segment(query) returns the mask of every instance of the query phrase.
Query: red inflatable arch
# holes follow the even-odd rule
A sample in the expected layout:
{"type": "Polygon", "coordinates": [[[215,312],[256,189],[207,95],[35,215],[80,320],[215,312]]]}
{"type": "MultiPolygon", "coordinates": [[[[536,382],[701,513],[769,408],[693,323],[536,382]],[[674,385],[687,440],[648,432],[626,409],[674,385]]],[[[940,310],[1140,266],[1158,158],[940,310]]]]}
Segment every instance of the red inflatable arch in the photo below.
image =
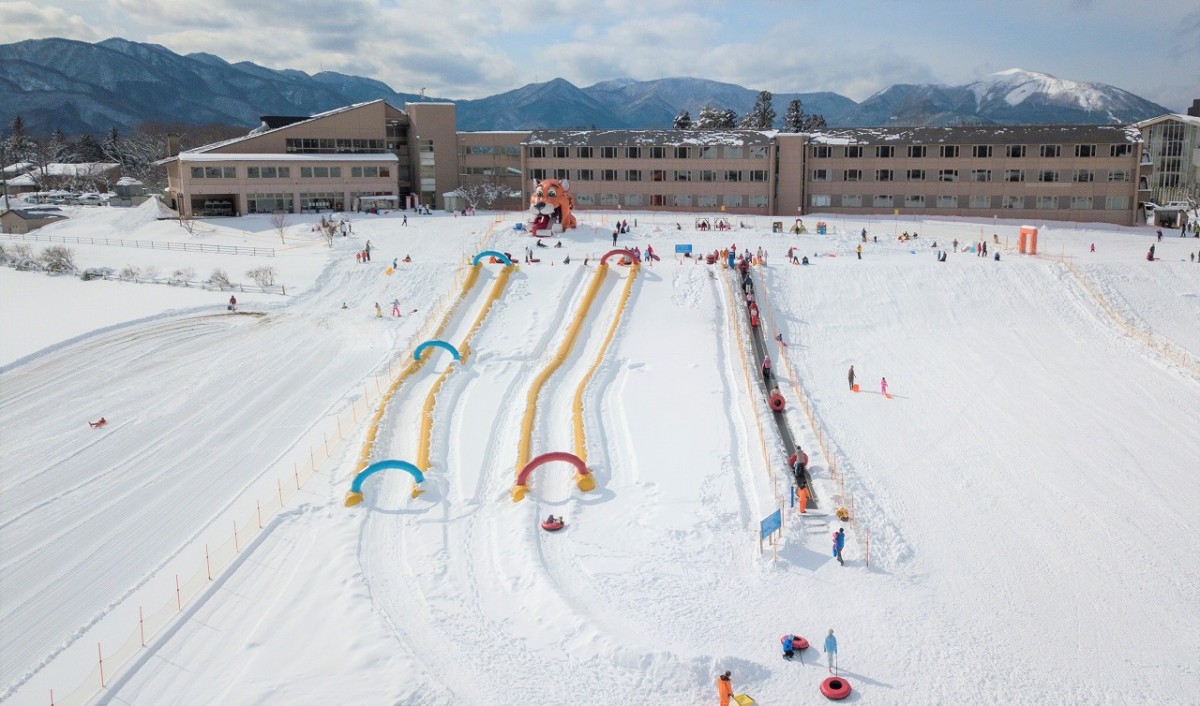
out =
{"type": "Polygon", "coordinates": [[[549,452],[536,457],[527,463],[519,472],[512,493],[512,498],[515,503],[523,498],[528,489],[527,480],[532,471],[543,464],[555,461],[564,461],[571,464],[576,470],[575,484],[583,493],[595,489],[595,482],[586,465],[580,458],[570,452],[549,452]]]}
{"type": "Polygon", "coordinates": [[[623,249],[615,249],[603,255],[600,261],[602,265],[608,265],[607,260],[614,255],[620,255],[628,257],[631,263],[636,262],[637,258],[635,254],[632,251],[623,249]]]}

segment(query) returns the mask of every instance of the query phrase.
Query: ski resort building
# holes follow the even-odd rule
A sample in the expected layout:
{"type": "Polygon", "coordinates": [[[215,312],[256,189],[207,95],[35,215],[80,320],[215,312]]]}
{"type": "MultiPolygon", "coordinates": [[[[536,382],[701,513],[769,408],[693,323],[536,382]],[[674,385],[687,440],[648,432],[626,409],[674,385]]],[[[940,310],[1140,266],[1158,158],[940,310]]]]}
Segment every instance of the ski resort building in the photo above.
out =
{"type": "MultiPolygon", "coordinates": [[[[1185,201],[1189,199],[1200,199],[1200,115],[1168,114],[1137,123],[1145,139],[1143,161],[1153,167],[1149,177],[1149,186],[1148,200],[1161,204],[1173,201],[1185,201]]],[[[1200,108],[1193,107],[1196,112],[1200,114],[1200,108]]]]}
{"type": "MultiPolygon", "coordinates": [[[[507,195],[490,204],[495,209],[521,209],[528,200],[532,183],[548,178],[569,179],[578,209],[632,209],[677,212],[724,212],[732,215],[799,216],[809,213],[1032,218],[1131,225],[1138,222],[1141,203],[1148,200],[1158,166],[1144,151],[1140,126],[1054,125],[826,129],[812,134],[748,130],[554,130],[457,132],[455,106],[449,103],[407,103],[403,112],[378,99],[310,117],[267,116],[251,135],[177,154],[166,161],[171,198],[183,212],[199,215],[354,210],[422,204],[445,209],[447,193],[484,184],[500,184],[507,195]]],[[[1162,150],[1196,149],[1171,138],[1162,150]]]]}

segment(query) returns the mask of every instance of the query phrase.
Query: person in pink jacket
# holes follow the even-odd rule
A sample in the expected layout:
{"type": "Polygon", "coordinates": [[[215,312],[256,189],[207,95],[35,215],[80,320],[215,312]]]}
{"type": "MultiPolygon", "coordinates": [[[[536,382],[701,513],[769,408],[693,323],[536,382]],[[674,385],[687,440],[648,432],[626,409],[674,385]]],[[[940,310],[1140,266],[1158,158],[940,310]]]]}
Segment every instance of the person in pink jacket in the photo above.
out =
{"type": "Polygon", "coordinates": [[[884,397],[888,397],[888,384],[885,376],[881,380],[881,391],[884,397]]]}

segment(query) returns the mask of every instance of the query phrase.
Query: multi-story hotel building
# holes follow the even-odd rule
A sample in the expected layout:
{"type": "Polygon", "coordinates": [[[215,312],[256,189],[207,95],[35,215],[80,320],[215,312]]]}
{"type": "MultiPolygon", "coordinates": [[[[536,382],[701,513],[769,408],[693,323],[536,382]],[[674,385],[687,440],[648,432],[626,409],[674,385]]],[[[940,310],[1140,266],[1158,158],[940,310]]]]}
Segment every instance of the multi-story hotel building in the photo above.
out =
{"type": "Polygon", "coordinates": [[[408,206],[418,202],[443,209],[446,194],[462,186],[490,181],[519,196],[496,201],[496,208],[523,208],[536,181],[547,178],[569,179],[578,209],[634,209],[784,216],[816,212],[870,215],[902,213],[938,216],[989,216],[1135,224],[1141,203],[1149,198],[1153,161],[1142,156],[1142,135],[1137,126],[996,126],[829,129],[813,134],[744,130],[548,130],[457,133],[454,104],[408,103],[402,111],[378,100],[306,118],[271,118],[249,136],[181,153],[167,160],[170,192],[183,211],[200,214],[352,209],[378,203],[408,206]]]}
{"type": "MultiPolygon", "coordinates": [[[[1145,139],[1143,160],[1154,168],[1149,176],[1149,190],[1148,199],[1160,204],[1190,199],[1200,199],[1200,115],[1169,114],[1137,123],[1145,139]]],[[[1192,108],[1195,112],[1200,113],[1200,109],[1192,108]]]]}

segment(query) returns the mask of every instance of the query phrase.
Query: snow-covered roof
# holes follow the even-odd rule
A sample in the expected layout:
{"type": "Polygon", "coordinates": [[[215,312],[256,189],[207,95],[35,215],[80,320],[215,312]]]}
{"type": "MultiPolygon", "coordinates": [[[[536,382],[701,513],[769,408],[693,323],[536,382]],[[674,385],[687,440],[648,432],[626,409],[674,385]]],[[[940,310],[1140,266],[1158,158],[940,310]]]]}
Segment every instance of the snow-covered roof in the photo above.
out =
{"type": "Polygon", "coordinates": [[[58,210],[12,209],[8,213],[25,220],[53,220],[66,218],[67,217],[58,210]]]}
{"type": "Polygon", "coordinates": [[[771,143],[772,131],[741,130],[535,130],[523,144],[538,146],[680,146],[688,145],[707,146],[725,145],[730,146],[767,146],[771,143]]]}
{"type": "MultiPolygon", "coordinates": [[[[316,120],[354,110],[377,103],[386,103],[382,98],[364,102],[341,107],[313,115],[306,119],[273,129],[261,130],[261,125],[255,128],[253,133],[199,147],[188,151],[192,153],[199,153],[208,152],[277,131],[290,129],[300,125],[304,125],[316,120]]],[[[170,162],[174,157],[159,161],[160,164],[170,162]]]]}
{"type": "Polygon", "coordinates": [[[394,153],[197,153],[189,151],[180,153],[176,156],[180,162],[227,162],[250,161],[288,162],[398,162],[399,158],[394,153]]]}
{"type": "Polygon", "coordinates": [[[810,142],[821,145],[880,145],[897,143],[909,145],[934,144],[1012,144],[1069,142],[1092,143],[1109,143],[1118,142],[1139,143],[1143,140],[1135,126],[1111,125],[1046,125],[1020,126],[1001,126],[891,127],[829,128],[810,134],[810,142]]]}
{"type": "MultiPolygon", "coordinates": [[[[3,169],[6,174],[23,174],[33,172],[39,175],[52,176],[94,176],[120,168],[121,164],[100,162],[92,163],[50,163],[43,165],[30,162],[24,162],[8,166],[3,169]]],[[[16,183],[14,178],[11,183],[16,183]]]]}
{"type": "Polygon", "coordinates": [[[37,184],[32,176],[26,172],[17,176],[7,179],[7,184],[11,187],[24,187],[37,186],[37,184]]]}
{"type": "Polygon", "coordinates": [[[1200,127],[1200,117],[1192,116],[1183,114],[1171,113],[1141,121],[1135,124],[1137,128],[1145,128],[1162,122],[1175,121],[1194,126],[1200,127]]]}
{"type": "Polygon", "coordinates": [[[116,182],[116,186],[137,186],[144,185],[142,182],[132,177],[125,176],[120,179],[116,182]]]}

